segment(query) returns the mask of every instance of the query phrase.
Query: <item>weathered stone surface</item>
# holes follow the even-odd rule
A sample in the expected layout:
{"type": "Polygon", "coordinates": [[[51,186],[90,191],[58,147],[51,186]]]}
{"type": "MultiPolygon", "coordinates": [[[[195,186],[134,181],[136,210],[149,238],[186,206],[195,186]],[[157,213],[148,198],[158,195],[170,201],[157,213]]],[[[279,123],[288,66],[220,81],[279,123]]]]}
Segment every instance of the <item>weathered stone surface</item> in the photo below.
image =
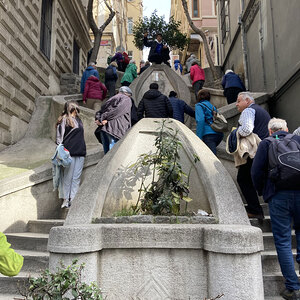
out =
{"type": "Polygon", "coordinates": [[[54,269],[60,259],[68,263],[75,257],[88,264],[83,273],[83,278],[88,282],[95,281],[99,283],[108,299],[186,299],[186,297],[202,300],[206,297],[211,297],[224,293],[224,299],[263,300],[263,294],[261,264],[259,251],[263,248],[260,229],[245,225],[232,225],[150,224],[96,224],[92,225],[67,226],[51,228],[48,248],[51,253],[50,258],[50,268],[54,269]],[[208,248],[210,241],[216,241],[219,246],[208,248]],[[217,240],[221,231],[224,231],[224,238],[218,243],[217,240]],[[234,240],[229,239],[234,234],[234,240]],[[247,240],[250,234],[251,239],[247,240]],[[213,236],[217,233],[217,237],[213,236]]]}
{"type": "MultiPolygon", "coordinates": [[[[129,131],[125,137],[116,144],[112,150],[107,153],[98,165],[91,177],[85,181],[73,202],[74,202],[66,221],[66,225],[90,223],[92,219],[101,216],[111,216],[114,212],[119,211],[124,207],[128,207],[136,202],[138,191],[140,184],[133,171],[129,166],[136,161],[138,156],[143,153],[146,153],[154,149],[153,145],[155,138],[156,130],[158,126],[154,119],[144,119],[139,122],[129,131]]],[[[180,153],[180,158],[184,171],[188,174],[191,167],[190,195],[193,200],[188,206],[188,210],[196,212],[200,209],[209,212],[223,224],[234,223],[249,224],[242,201],[234,183],[220,162],[198,137],[193,133],[183,124],[174,120],[170,125],[175,129],[179,129],[178,136],[183,145],[183,149],[180,153]],[[195,166],[192,164],[194,153],[201,159],[195,166]]]]}
{"type": "Polygon", "coordinates": [[[135,215],[130,217],[130,222],[133,223],[153,223],[153,216],[151,215],[135,215]]]}

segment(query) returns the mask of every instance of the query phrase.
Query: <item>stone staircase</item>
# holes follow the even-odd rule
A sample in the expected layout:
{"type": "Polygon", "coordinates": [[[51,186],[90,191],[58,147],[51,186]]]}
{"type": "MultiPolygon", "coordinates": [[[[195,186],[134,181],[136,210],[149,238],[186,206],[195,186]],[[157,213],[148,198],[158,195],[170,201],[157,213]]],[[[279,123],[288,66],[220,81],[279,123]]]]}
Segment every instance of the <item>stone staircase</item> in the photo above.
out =
{"type": "MultiPolygon", "coordinates": [[[[280,292],[285,288],[284,283],[284,279],[281,273],[276,251],[273,236],[271,229],[271,225],[269,213],[268,204],[263,202],[261,199],[261,203],[265,216],[265,220],[250,219],[251,225],[261,228],[263,234],[264,250],[261,255],[262,263],[264,290],[265,300],[271,300],[284,299],[280,296],[280,292]]],[[[236,183],[236,170],[234,166],[232,157],[225,152],[225,146],[222,142],[217,149],[217,155],[236,183]]],[[[292,245],[294,257],[295,265],[296,269],[299,266],[296,262],[296,239],[295,234],[292,230],[292,245]]]]}
{"type": "Polygon", "coordinates": [[[52,220],[37,220],[29,221],[27,225],[28,232],[18,233],[6,233],[8,242],[11,243],[13,249],[24,257],[24,264],[20,273],[14,277],[7,277],[0,275],[0,300],[23,299],[19,293],[18,285],[22,287],[24,281],[27,281],[29,275],[35,277],[43,270],[49,267],[49,254],[47,250],[47,246],[50,229],[55,226],[63,226],[64,220],[62,219],[52,220]]]}
{"type": "MultiPolygon", "coordinates": [[[[49,261],[49,254],[47,251],[47,245],[50,227],[63,225],[64,219],[42,219],[29,221],[27,225],[27,232],[19,233],[6,233],[8,241],[12,244],[12,248],[24,256],[24,265],[19,275],[11,278],[0,275],[0,300],[17,299],[22,299],[18,292],[18,282],[22,282],[27,279],[29,275],[36,276],[43,270],[48,267],[49,261]]],[[[270,220],[268,210],[268,205],[264,203],[262,204],[266,218],[262,222],[255,219],[250,220],[252,225],[261,228],[263,233],[264,247],[262,254],[262,262],[265,298],[267,300],[273,300],[282,299],[279,295],[280,291],[284,288],[284,282],[280,270],[271,230],[270,220]]],[[[232,157],[226,154],[224,148],[224,143],[219,147],[217,155],[227,169],[234,180],[236,177],[236,170],[233,165],[232,157]]],[[[194,94],[190,86],[192,98],[191,105],[194,106],[196,102],[194,94]]],[[[293,232],[293,245],[294,257],[296,252],[295,247],[295,236],[293,232]]],[[[194,120],[190,126],[195,133],[196,125],[194,120]]]]}

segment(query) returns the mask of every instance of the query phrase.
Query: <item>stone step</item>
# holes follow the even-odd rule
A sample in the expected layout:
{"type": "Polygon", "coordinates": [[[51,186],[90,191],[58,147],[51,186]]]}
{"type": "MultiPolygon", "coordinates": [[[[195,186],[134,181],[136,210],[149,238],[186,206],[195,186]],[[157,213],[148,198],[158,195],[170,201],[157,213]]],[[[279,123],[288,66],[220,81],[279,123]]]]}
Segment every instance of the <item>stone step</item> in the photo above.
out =
{"type": "MultiPolygon", "coordinates": [[[[263,239],[264,247],[264,251],[273,251],[275,250],[275,246],[272,232],[263,232],[263,239]]],[[[292,232],[292,249],[296,249],[296,237],[293,231],[292,232]]]]}
{"type": "Polygon", "coordinates": [[[41,271],[44,270],[49,267],[49,253],[47,252],[32,251],[26,250],[15,250],[24,257],[24,263],[22,268],[22,272],[34,272],[36,273],[41,271]]]}
{"type": "Polygon", "coordinates": [[[25,298],[20,295],[14,294],[1,294],[0,292],[0,300],[24,300],[25,298]]]}
{"type": "Polygon", "coordinates": [[[64,219],[42,219],[38,220],[30,220],[28,223],[27,227],[29,232],[36,233],[44,233],[48,234],[49,233],[51,228],[57,226],[62,226],[64,223],[64,219]]]}
{"type": "MultiPolygon", "coordinates": [[[[268,203],[261,202],[260,204],[263,210],[264,215],[265,217],[269,216],[269,210],[268,203]]],[[[245,209],[247,208],[247,204],[245,203],[244,202],[245,208],[245,209]]],[[[261,201],[263,201],[262,198],[261,201]]]]}
{"type": "Polygon", "coordinates": [[[252,226],[253,226],[260,228],[263,232],[271,232],[271,226],[270,217],[266,215],[264,220],[259,220],[255,218],[251,218],[249,219],[252,226]]]}
{"type": "MultiPolygon", "coordinates": [[[[264,251],[261,253],[262,265],[263,270],[263,274],[268,274],[279,273],[281,272],[279,263],[278,260],[277,253],[274,249],[274,251],[264,251]]],[[[294,265],[295,263],[296,272],[299,273],[299,267],[296,261],[296,250],[294,249],[293,248],[294,265]]]]}
{"type": "Polygon", "coordinates": [[[280,296],[280,292],[285,289],[284,280],[284,279],[281,273],[274,273],[272,274],[265,274],[263,275],[264,289],[264,293],[265,297],[272,297],[276,296],[276,297],[280,296]]]}
{"type": "Polygon", "coordinates": [[[19,289],[23,289],[22,288],[27,281],[29,276],[36,277],[40,276],[39,275],[38,273],[33,273],[23,272],[21,271],[17,276],[11,277],[4,276],[0,274],[0,295],[4,294],[8,294],[19,295],[21,296],[19,292],[19,289]]]}
{"type": "Polygon", "coordinates": [[[23,232],[25,233],[8,233],[6,234],[8,242],[11,243],[13,249],[18,250],[28,250],[46,252],[47,250],[47,246],[49,234],[41,233],[23,232]]]}

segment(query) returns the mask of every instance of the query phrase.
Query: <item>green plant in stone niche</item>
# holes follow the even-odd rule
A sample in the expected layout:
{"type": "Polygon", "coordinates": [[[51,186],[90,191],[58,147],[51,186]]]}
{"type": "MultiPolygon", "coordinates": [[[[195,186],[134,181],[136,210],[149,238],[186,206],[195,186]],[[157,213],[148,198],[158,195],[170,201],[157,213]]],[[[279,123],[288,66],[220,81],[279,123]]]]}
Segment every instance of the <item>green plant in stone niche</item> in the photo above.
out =
{"type": "Polygon", "coordinates": [[[88,300],[103,300],[100,288],[95,283],[87,284],[81,281],[81,273],[85,264],[77,265],[78,260],[73,260],[72,264],[66,267],[61,261],[56,273],[52,273],[47,269],[41,273],[40,277],[35,278],[30,276],[28,280],[28,286],[25,282],[22,292],[19,285],[20,294],[26,298],[24,299],[43,300],[88,300]]]}
{"type": "MultiPolygon", "coordinates": [[[[141,154],[136,162],[130,167],[134,168],[135,174],[143,170],[143,174],[137,202],[134,208],[137,213],[140,209],[143,213],[157,215],[164,215],[173,214],[178,215],[180,212],[180,201],[182,200],[186,202],[186,210],[187,208],[187,203],[193,200],[188,196],[189,192],[189,180],[191,169],[191,167],[188,175],[184,172],[179,161],[180,158],[179,151],[182,145],[178,137],[178,132],[168,125],[173,122],[171,121],[164,120],[160,122],[155,123],[161,123],[161,127],[158,130],[157,136],[155,140],[156,152],[141,154]],[[152,171],[152,179],[150,183],[146,185],[145,181],[152,171]]],[[[200,159],[194,154],[194,164],[200,159]]]]}

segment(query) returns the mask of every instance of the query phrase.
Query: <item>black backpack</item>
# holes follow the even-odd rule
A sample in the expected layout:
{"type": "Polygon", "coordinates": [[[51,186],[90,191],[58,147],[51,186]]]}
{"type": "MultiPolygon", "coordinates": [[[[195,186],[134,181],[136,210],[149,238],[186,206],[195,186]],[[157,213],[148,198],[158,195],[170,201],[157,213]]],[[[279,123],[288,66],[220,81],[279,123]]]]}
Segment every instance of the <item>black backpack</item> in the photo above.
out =
{"type": "Polygon", "coordinates": [[[110,66],[109,69],[108,67],[105,71],[105,81],[114,80],[115,80],[115,78],[113,70],[110,66]]]}
{"type": "Polygon", "coordinates": [[[289,190],[293,189],[298,190],[300,189],[300,144],[293,138],[294,134],[287,134],[286,136],[280,139],[272,137],[265,138],[270,141],[268,154],[269,158],[269,167],[268,176],[275,184],[278,190],[285,189],[289,190]]]}

